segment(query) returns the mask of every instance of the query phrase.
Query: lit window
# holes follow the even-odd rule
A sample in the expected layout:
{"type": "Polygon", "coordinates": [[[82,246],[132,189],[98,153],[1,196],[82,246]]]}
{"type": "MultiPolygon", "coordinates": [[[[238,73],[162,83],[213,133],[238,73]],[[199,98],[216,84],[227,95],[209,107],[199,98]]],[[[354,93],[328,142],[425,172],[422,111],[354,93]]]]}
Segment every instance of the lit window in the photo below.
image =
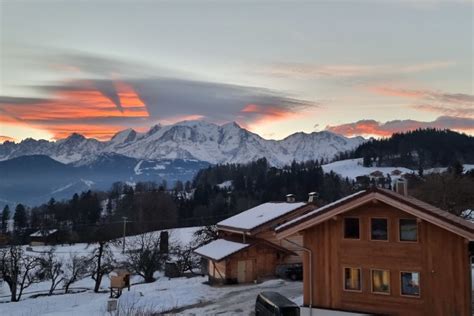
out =
{"type": "Polygon", "coordinates": [[[344,268],[344,289],[350,291],[361,291],[361,270],[358,268],[344,268]]]}
{"type": "Polygon", "coordinates": [[[399,222],[399,227],[400,241],[417,241],[418,239],[418,233],[417,220],[415,219],[400,219],[399,222]]]}
{"type": "Polygon", "coordinates": [[[411,296],[420,296],[420,290],[419,273],[417,272],[401,272],[401,293],[402,295],[411,296]]]}
{"type": "Polygon", "coordinates": [[[360,238],[359,225],[359,219],[357,218],[344,218],[344,238],[349,239],[358,239],[360,238]]]}
{"type": "Polygon", "coordinates": [[[372,218],[371,221],[371,240],[388,240],[388,223],[387,219],[379,218],[372,218]]]}
{"type": "Polygon", "coordinates": [[[372,293],[389,294],[390,292],[390,272],[387,270],[372,270],[372,293]]]}

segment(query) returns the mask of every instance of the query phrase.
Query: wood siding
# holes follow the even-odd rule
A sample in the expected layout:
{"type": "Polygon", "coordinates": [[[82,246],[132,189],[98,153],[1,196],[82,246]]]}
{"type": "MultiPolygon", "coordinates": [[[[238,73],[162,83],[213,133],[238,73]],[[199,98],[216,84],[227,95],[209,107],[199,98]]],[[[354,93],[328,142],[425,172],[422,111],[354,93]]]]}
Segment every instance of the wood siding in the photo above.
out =
{"type": "Polygon", "coordinates": [[[280,240],[276,238],[274,231],[267,231],[257,234],[256,237],[259,238],[264,239],[277,245],[287,249],[297,254],[298,255],[285,255],[280,263],[284,265],[289,264],[302,264],[302,253],[300,246],[303,246],[303,236],[300,234],[295,234],[286,238],[294,243],[291,243],[285,240],[280,240]],[[292,244],[295,243],[299,246],[292,244]]]}
{"type": "Polygon", "coordinates": [[[304,304],[309,305],[310,281],[313,282],[313,306],[394,315],[449,315],[464,316],[471,315],[470,267],[467,242],[461,237],[425,221],[418,221],[418,242],[399,242],[398,222],[399,218],[415,218],[409,214],[379,202],[367,204],[303,231],[304,245],[313,251],[313,278],[309,281],[309,256],[304,253],[304,304]],[[405,297],[400,295],[400,271],[420,272],[420,297],[405,297]],[[371,282],[370,269],[384,269],[390,271],[390,295],[371,294],[371,282]],[[343,291],[343,267],[362,268],[362,292],[343,291]],[[370,221],[371,217],[388,218],[389,241],[370,241],[370,221]],[[343,217],[360,217],[360,240],[343,240],[343,217]]]}
{"type": "Polygon", "coordinates": [[[274,249],[258,245],[235,254],[227,259],[227,278],[230,279],[237,280],[238,276],[238,261],[253,260],[253,267],[247,271],[248,275],[244,278],[249,282],[255,280],[259,280],[263,278],[275,276],[275,270],[278,260],[278,255],[274,249]]]}

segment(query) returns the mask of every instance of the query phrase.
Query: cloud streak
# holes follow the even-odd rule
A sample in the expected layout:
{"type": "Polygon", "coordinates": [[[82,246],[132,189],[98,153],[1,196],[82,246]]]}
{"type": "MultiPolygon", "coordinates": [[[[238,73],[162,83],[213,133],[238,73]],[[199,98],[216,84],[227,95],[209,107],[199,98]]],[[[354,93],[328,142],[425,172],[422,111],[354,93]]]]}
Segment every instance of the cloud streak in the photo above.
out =
{"type": "Polygon", "coordinates": [[[412,101],[411,107],[419,110],[454,116],[474,118],[474,95],[459,93],[449,93],[432,90],[425,90],[407,89],[394,87],[380,86],[376,86],[374,87],[369,87],[369,91],[379,95],[390,96],[408,99],[412,101]]]}
{"type": "Polygon", "coordinates": [[[326,126],[326,130],[341,134],[348,136],[362,135],[380,137],[387,137],[397,132],[404,132],[420,128],[452,129],[460,132],[473,133],[474,131],[474,119],[470,118],[465,118],[445,116],[442,116],[431,122],[427,122],[412,120],[394,120],[383,123],[375,120],[360,120],[356,122],[339,125],[329,126],[331,125],[326,126]]]}
{"type": "Polygon", "coordinates": [[[363,77],[371,77],[393,75],[404,75],[447,68],[456,64],[451,61],[435,61],[424,63],[399,65],[391,64],[368,65],[360,64],[331,64],[327,65],[304,63],[276,63],[264,68],[262,72],[264,74],[277,77],[286,77],[300,79],[323,78],[340,78],[363,77]]]}
{"type": "Polygon", "coordinates": [[[149,76],[145,70],[140,77],[140,67],[126,75],[131,65],[110,62],[101,58],[92,58],[88,56],[82,59],[76,55],[69,66],[60,68],[74,69],[74,73],[81,73],[80,78],[66,80],[48,85],[36,85],[28,87],[48,97],[40,98],[32,98],[0,96],[0,120],[25,124],[44,129],[52,133],[57,140],[73,132],[83,133],[87,136],[102,139],[108,139],[116,132],[126,127],[142,128],[158,122],[166,124],[174,123],[180,120],[204,119],[217,123],[236,121],[245,126],[270,120],[281,120],[294,116],[294,112],[310,107],[317,107],[317,103],[299,99],[277,91],[256,87],[202,81],[172,77],[149,76]]]}

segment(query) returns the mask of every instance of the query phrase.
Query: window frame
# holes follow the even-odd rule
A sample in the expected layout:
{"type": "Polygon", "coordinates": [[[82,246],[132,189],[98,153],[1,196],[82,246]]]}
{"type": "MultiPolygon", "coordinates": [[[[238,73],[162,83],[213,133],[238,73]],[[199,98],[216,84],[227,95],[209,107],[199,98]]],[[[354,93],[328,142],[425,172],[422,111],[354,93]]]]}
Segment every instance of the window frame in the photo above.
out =
{"type": "Polygon", "coordinates": [[[420,238],[419,237],[419,227],[418,218],[398,218],[398,242],[403,243],[418,243],[420,238]],[[401,240],[401,220],[414,220],[416,224],[416,240],[401,240]]]}
{"type": "Polygon", "coordinates": [[[348,292],[358,293],[362,293],[363,289],[363,272],[361,267],[353,266],[343,266],[342,269],[342,273],[343,291],[348,292]],[[359,270],[359,282],[360,288],[359,290],[347,289],[346,290],[346,285],[345,270],[347,269],[355,269],[359,270]]]}
{"type": "Polygon", "coordinates": [[[357,216],[346,216],[348,217],[343,217],[342,224],[343,228],[342,231],[343,239],[346,240],[361,240],[361,232],[362,234],[361,225],[361,218],[357,216]],[[347,238],[345,234],[346,221],[345,220],[347,219],[357,219],[358,221],[358,233],[359,237],[357,238],[347,238]]]}
{"type": "Polygon", "coordinates": [[[371,268],[370,271],[370,275],[371,293],[373,294],[380,295],[384,295],[389,296],[392,294],[391,279],[391,271],[388,269],[375,268],[371,268]],[[373,284],[373,272],[375,271],[387,271],[388,273],[389,279],[388,277],[389,283],[389,291],[387,292],[378,292],[374,291],[373,284]]]}
{"type": "Polygon", "coordinates": [[[370,241],[381,242],[389,242],[390,240],[390,219],[386,217],[370,217],[369,220],[369,239],[370,241]],[[372,219],[382,219],[386,220],[387,224],[387,239],[383,240],[384,239],[372,239],[372,219]]]}
{"type": "Polygon", "coordinates": [[[401,270],[399,274],[400,288],[400,296],[403,297],[411,298],[416,299],[420,299],[421,297],[421,272],[417,271],[413,271],[401,270]],[[402,283],[402,273],[417,273],[419,278],[419,294],[417,295],[413,295],[403,294],[402,291],[403,290],[402,283]]]}

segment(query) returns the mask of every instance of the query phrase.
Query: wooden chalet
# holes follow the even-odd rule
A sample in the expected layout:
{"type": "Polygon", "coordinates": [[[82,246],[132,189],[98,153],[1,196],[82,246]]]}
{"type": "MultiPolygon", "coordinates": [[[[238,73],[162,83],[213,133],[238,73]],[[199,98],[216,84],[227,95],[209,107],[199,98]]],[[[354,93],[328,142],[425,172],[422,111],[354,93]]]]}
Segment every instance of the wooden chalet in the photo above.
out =
{"type": "Polygon", "coordinates": [[[30,239],[30,245],[33,246],[40,246],[50,244],[56,244],[58,240],[58,230],[56,229],[53,229],[49,230],[39,230],[29,235],[30,239]]]}
{"type": "Polygon", "coordinates": [[[302,263],[301,250],[302,236],[289,237],[289,241],[285,240],[279,240],[275,238],[274,228],[294,218],[314,209],[314,204],[308,203],[294,202],[294,195],[289,195],[286,202],[271,202],[262,204],[222,221],[217,224],[219,239],[214,241],[195,250],[195,252],[208,260],[208,275],[211,283],[248,283],[277,275],[278,270],[285,266],[302,263]]]}
{"type": "Polygon", "coordinates": [[[276,228],[277,237],[283,240],[295,234],[302,235],[305,254],[303,259],[304,275],[304,302],[303,315],[310,310],[327,309],[385,315],[449,315],[464,316],[471,315],[471,260],[474,237],[474,224],[468,221],[409,196],[396,192],[379,188],[371,188],[352,195],[298,217],[276,228]]]}

